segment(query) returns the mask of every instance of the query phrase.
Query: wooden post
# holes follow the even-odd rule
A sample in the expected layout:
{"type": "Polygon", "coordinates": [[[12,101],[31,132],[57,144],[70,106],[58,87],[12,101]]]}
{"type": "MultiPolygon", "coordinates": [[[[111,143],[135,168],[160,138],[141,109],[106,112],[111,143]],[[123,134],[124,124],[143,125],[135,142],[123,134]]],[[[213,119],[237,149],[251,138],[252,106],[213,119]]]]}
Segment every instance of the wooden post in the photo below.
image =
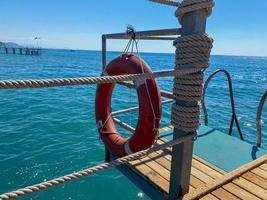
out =
{"type": "Polygon", "coordinates": [[[20,48],[19,51],[20,51],[20,55],[22,55],[22,48],[20,48]]]}
{"type": "Polygon", "coordinates": [[[7,55],[8,53],[8,48],[6,46],[5,51],[7,55]]]}
{"type": "Polygon", "coordinates": [[[16,54],[16,50],[17,49],[13,48],[13,54],[16,54]]]}
{"type": "MultiPolygon", "coordinates": [[[[193,141],[188,141],[181,144],[177,145],[172,148],[171,174],[170,175],[169,199],[176,199],[189,192],[189,188],[190,176],[192,163],[193,147],[193,141]]],[[[185,14],[182,19],[181,24],[182,25],[181,32],[181,36],[189,35],[194,34],[201,34],[205,33],[207,13],[205,9],[202,9],[185,14]]],[[[185,132],[174,128],[173,137],[174,140],[178,139],[183,136],[189,134],[185,132]]],[[[196,106],[197,103],[193,103],[181,101],[176,101],[176,103],[186,106],[196,106]]]]}
{"type": "Polygon", "coordinates": [[[106,36],[104,35],[102,35],[102,69],[104,70],[106,66],[106,36]]]}

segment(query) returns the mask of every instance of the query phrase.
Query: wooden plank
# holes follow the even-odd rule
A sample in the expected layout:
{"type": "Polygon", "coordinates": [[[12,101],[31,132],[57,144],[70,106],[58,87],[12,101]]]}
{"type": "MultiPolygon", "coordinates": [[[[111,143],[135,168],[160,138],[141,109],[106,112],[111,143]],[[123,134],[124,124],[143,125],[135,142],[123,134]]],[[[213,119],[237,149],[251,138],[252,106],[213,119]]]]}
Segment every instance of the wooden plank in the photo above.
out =
{"type": "Polygon", "coordinates": [[[139,164],[137,163],[140,163],[140,160],[134,160],[136,161],[131,161],[129,166],[137,173],[142,176],[152,184],[150,185],[154,185],[153,186],[158,188],[163,192],[167,194],[168,192],[169,186],[169,182],[161,176],[160,177],[159,173],[152,170],[148,166],[139,164]],[[132,165],[136,166],[134,167],[130,166],[132,165]]]}
{"type": "Polygon", "coordinates": [[[122,165],[116,168],[125,175],[130,181],[136,185],[152,199],[155,200],[162,200],[167,198],[167,194],[162,192],[159,188],[155,187],[151,187],[151,183],[148,181],[142,176],[137,173],[127,165],[122,165]]]}
{"type": "MultiPolygon", "coordinates": [[[[200,179],[203,183],[207,183],[213,180],[215,177],[218,178],[222,176],[218,171],[216,175],[216,171],[211,168],[210,168],[206,166],[205,169],[208,171],[205,173],[203,172],[204,170],[203,171],[199,170],[200,166],[200,165],[199,161],[193,159],[193,166],[192,164],[191,174],[196,177],[200,179]],[[195,166],[196,162],[198,165],[198,167],[195,166]],[[209,173],[210,172],[212,173],[209,173]]],[[[164,165],[169,169],[170,169],[170,164],[171,156],[165,152],[161,151],[157,151],[158,155],[164,155],[164,159],[170,160],[167,163],[163,160],[159,161],[164,165]]]]}
{"type": "MultiPolygon", "coordinates": [[[[196,177],[191,174],[190,179],[190,185],[195,188],[195,189],[203,186],[204,185],[206,184],[204,182],[200,180],[196,177]]],[[[209,195],[205,195],[207,196],[202,199],[205,199],[218,200],[216,199],[219,199],[212,194],[207,194],[209,195]]],[[[190,190],[189,193],[191,192],[190,190]]]]}
{"type": "Polygon", "coordinates": [[[265,171],[267,172],[267,164],[266,163],[262,165],[261,164],[260,168],[265,171]]]}
{"type": "MultiPolygon", "coordinates": [[[[226,172],[212,164],[205,160],[195,155],[193,155],[194,160],[195,160],[205,165],[206,166],[207,166],[217,172],[218,172],[218,176],[220,174],[222,174],[222,175],[226,173],[226,172]]],[[[166,142],[167,142],[169,141],[165,138],[159,138],[157,141],[158,144],[162,144],[166,142]]],[[[167,148],[167,149],[162,150],[168,153],[171,155],[172,154],[172,150],[171,148],[167,148]]],[[[172,128],[172,126],[168,127],[171,128],[172,128]]]]}
{"type": "Polygon", "coordinates": [[[191,186],[195,188],[202,187],[204,184],[205,186],[205,183],[193,175],[191,173],[190,180],[190,185],[193,185],[191,186]]]}
{"type": "MultiPolygon", "coordinates": [[[[160,155],[155,153],[154,154],[150,154],[150,155],[144,158],[140,159],[143,163],[149,167],[154,171],[157,172],[164,178],[168,181],[170,181],[170,161],[169,161],[163,157],[159,157],[160,155]]],[[[189,190],[192,191],[190,190],[195,189],[191,186],[189,186],[189,190]]]]}
{"type": "Polygon", "coordinates": [[[227,174],[225,174],[222,178],[218,179],[215,180],[207,184],[203,187],[198,188],[196,189],[192,192],[184,196],[184,199],[198,199],[212,192],[217,189],[222,187],[232,181],[233,182],[244,189],[256,195],[257,197],[262,198],[263,196],[267,197],[267,191],[260,187],[252,183],[241,177],[244,174],[258,167],[267,161],[267,156],[262,156],[256,160],[241,167],[227,174]]]}
{"type": "Polygon", "coordinates": [[[220,173],[212,168],[211,168],[208,166],[202,163],[195,159],[193,159],[192,162],[193,166],[204,173],[215,179],[219,178],[223,176],[224,175],[220,173]]]}
{"type": "Polygon", "coordinates": [[[263,170],[260,168],[256,168],[250,171],[260,176],[265,179],[267,179],[267,173],[263,170]]]}
{"type": "Polygon", "coordinates": [[[193,167],[191,169],[191,174],[193,175],[205,183],[208,183],[213,181],[214,179],[211,177],[207,175],[201,171],[193,167]]]}
{"type": "Polygon", "coordinates": [[[159,163],[160,164],[169,171],[170,171],[170,167],[171,167],[170,161],[165,158],[165,156],[168,154],[165,152],[155,152],[151,154],[148,156],[155,160],[155,162],[159,163]]]}
{"type": "MultiPolygon", "coordinates": [[[[155,152],[154,154],[150,154],[150,158],[151,158],[160,165],[169,171],[171,166],[170,161],[170,160],[165,157],[161,157],[164,156],[168,155],[167,154],[166,152],[155,152]]],[[[200,187],[204,185],[206,183],[200,180],[196,177],[193,175],[191,175],[190,180],[190,186],[194,188],[200,187]]],[[[192,189],[191,187],[190,190],[192,189]]]]}
{"type": "Polygon", "coordinates": [[[161,176],[168,181],[170,180],[170,171],[161,165],[156,162],[151,158],[149,156],[145,156],[147,157],[144,157],[140,159],[141,163],[139,164],[144,164],[151,168],[153,171],[157,172],[161,176]]]}
{"type": "MultiPolygon", "coordinates": [[[[159,157],[162,156],[166,156],[167,153],[165,152],[156,152],[154,156],[153,154],[153,159],[156,159],[154,160],[165,168],[169,170],[168,171],[170,170],[171,166],[170,160],[169,160],[165,157],[159,157]]],[[[202,181],[201,181],[192,175],[191,174],[190,182],[190,186],[194,188],[196,188],[204,185],[205,183],[202,181]]]]}
{"type": "MultiPolygon", "coordinates": [[[[208,171],[205,173],[203,172],[204,170],[202,171],[198,169],[199,167],[200,168],[200,163],[197,161],[193,159],[193,166],[192,164],[191,174],[203,181],[205,183],[207,183],[213,180],[215,176],[217,178],[221,177],[221,174],[217,173],[216,175],[216,171],[211,168],[208,169],[208,167],[204,168],[208,171]],[[198,167],[195,166],[196,163],[198,163],[199,165],[198,167]],[[212,172],[211,174],[209,173],[208,172],[212,172]]],[[[170,161],[171,159],[171,155],[167,154],[168,153],[161,151],[156,152],[160,155],[160,154],[164,154],[164,158],[170,161]]],[[[170,164],[166,164],[166,163],[162,161],[163,164],[167,166],[169,170],[170,164]]]]}
{"type": "Polygon", "coordinates": [[[220,199],[212,195],[209,194],[205,196],[199,199],[203,200],[216,200],[220,199]]]}
{"type": "MultiPolygon", "coordinates": [[[[153,160],[164,168],[168,170],[169,173],[169,171],[171,166],[170,161],[171,158],[169,154],[163,151],[158,151],[149,155],[150,159],[154,159],[153,160]],[[168,159],[164,156],[169,156],[169,159],[168,159]]],[[[191,175],[190,178],[190,185],[189,192],[190,192],[195,188],[201,187],[202,186],[206,183],[200,180],[196,177],[193,175],[191,175]]],[[[209,195],[209,198],[212,199],[218,199],[212,195],[209,195]]],[[[155,169],[152,165],[150,167],[155,169]]],[[[157,170],[162,170],[160,169],[158,168],[157,170]]],[[[164,173],[165,174],[167,172],[164,172],[164,173]]],[[[167,178],[168,180],[170,179],[168,178],[167,178]]],[[[166,170],[163,170],[164,171],[166,170]]]]}
{"type": "Polygon", "coordinates": [[[220,199],[227,199],[234,200],[238,200],[241,199],[236,196],[232,194],[226,190],[225,190],[221,188],[218,189],[212,192],[212,194],[220,199]]]}
{"type": "Polygon", "coordinates": [[[195,155],[193,155],[193,158],[199,162],[211,168],[220,174],[225,175],[226,173],[225,171],[221,169],[209,162],[202,158],[195,155]]]}
{"type": "MultiPolygon", "coordinates": [[[[159,173],[159,177],[160,176],[166,180],[169,181],[170,169],[170,163],[171,155],[163,151],[158,151],[153,153],[152,153],[148,156],[141,159],[137,162],[132,165],[132,167],[136,167],[142,165],[146,165],[146,167],[150,168],[152,172],[152,174],[155,173],[159,173]],[[168,156],[168,158],[165,157],[168,156]]],[[[193,175],[191,175],[190,180],[190,185],[189,192],[190,192],[195,188],[205,185],[204,181],[199,179],[193,175]]],[[[213,179],[206,175],[202,172],[196,169],[192,171],[196,174],[200,174],[205,181],[209,181],[213,179]]],[[[210,199],[218,199],[213,195],[209,195],[210,199]]],[[[145,171],[139,171],[139,174],[143,174],[144,176],[145,171]]],[[[152,180],[151,180],[153,185],[158,184],[152,180]]]]}
{"type": "Polygon", "coordinates": [[[266,190],[267,190],[267,180],[263,178],[262,177],[255,174],[251,172],[248,172],[242,176],[244,178],[251,182],[252,182],[257,185],[261,187],[266,190]]]}
{"type": "Polygon", "coordinates": [[[234,180],[233,179],[233,183],[234,183],[253,194],[260,198],[265,199],[267,199],[267,190],[265,190],[257,185],[241,177],[239,178],[238,178],[234,180]]]}
{"type": "Polygon", "coordinates": [[[247,199],[254,200],[260,200],[260,199],[251,193],[245,190],[233,183],[230,183],[223,186],[223,188],[229,192],[237,196],[242,199],[247,200],[247,199]]]}

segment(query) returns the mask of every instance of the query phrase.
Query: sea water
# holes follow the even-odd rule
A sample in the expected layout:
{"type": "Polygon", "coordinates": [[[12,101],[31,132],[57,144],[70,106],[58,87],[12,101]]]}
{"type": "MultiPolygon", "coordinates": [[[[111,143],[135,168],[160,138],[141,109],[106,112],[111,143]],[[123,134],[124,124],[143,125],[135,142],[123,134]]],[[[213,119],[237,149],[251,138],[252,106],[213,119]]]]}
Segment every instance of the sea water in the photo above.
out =
{"type": "MultiPolygon", "coordinates": [[[[104,159],[104,147],[99,137],[95,122],[94,106],[96,86],[88,86],[62,87],[37,89],[5,90],[0,90],[0,194],[9,191],[47,180],[102,163],[104,159]]],[[[43,54],[39,56],[8,55],[0,54],[0,79],[38,79],[100,76],[102,67],[101,60],[101,52],[95,51],[79,51],[71,52],[67,50],[43,50],[43,54]]],[[[262,94],[267,88],[267,58],[259,57],[211,56],[211,66],[205,73],[206,77],[213,71],[219,67],[228,70],[232,75],[237,114],[245,140],[252,144],[256,144],[256,111],[262,94]]],[[[119,172],[115,168],[39,193],[23,198],[27,199],[106,199],[149,199],[146,195],[119,172]]],[[[206,103],[209,115],[209,125],[225,133],[228,132],[231,116],[230,100],[228,94],[228,85],[225,77],[218,75],[211,82],[206,93],[206,103]]],[[[137,105],[136,91],[122,86],[116,86],[113,97],[112,104],[113,111],[137,105]]],[[[174,54],[142,53],[142,58],[155,70],[173,69],[174,54]]],[[[263,147],[267,149],[267,107],[265,105],[263,115],[263,147]]],[[[117,117],[135,126],[138,116],[138,111],[117,117]]],[[[162,90],[172,91],[172,78],[164,78],[158,81],[162,90]]],[[[170,105],[164,105],[162,126],[168,125],[170,120],[170,105]]],[[[120,53],[108,52],[108,61],[116,57],[120,53]]],[[[234,137],[239,137],[235,126],[233,132],[234,137]]],[[[126,136],[131,135],[119,128],[120,132],[126,136]]]]}

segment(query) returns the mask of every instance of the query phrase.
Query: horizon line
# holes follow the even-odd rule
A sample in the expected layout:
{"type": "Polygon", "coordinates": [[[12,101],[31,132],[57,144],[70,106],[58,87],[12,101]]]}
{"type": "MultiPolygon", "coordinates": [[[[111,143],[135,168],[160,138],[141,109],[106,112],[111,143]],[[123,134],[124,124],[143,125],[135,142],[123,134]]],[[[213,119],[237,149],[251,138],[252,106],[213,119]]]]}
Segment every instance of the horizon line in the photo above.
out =
{"type": "MultiPolygon", "coordinates": [[[[211,56],[225,56],[242,57],[254,57],[263,58],[267,58],[267,55],[263,56],[264,55],[242,55],[226,54],[211,54],[211,56]]],[[[102,50],[88,49],[83,49],[67,48],[49,48],[45,47],[47,48],[43,48],[41,49],[56,50],[67,50],[84,51],[95,51],[102,52],[102,50]]],[[[143,53],[147,54],[145,53],[156,54],[175,54],[175,52],[171,53],[172,52],[153,52],[145,51],[141,51],[138,53],[143,53]]],[[[120,53],[124,51],[112,50],[107,51],[109,50],[106,51],[109,52],[120,53]]]]}

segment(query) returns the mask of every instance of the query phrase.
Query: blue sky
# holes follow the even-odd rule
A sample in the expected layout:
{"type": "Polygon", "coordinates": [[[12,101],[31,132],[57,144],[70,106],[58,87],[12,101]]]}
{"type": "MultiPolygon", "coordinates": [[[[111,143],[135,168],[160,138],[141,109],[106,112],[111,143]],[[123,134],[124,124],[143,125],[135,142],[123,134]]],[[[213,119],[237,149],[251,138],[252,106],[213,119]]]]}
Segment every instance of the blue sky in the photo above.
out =
{"type": "MultiPolygon", "coordinates": [[[[151,3],[144,0],[104,0],[100,1],[86,0],[47,0],[43,1],[39,0],[0,0],[0,6],[1,10],[0,15],[0,40],[5,41],[14,41],[22,44],[29,43],[34,36],[41,36],[43,39],[43,46],[49,48],[62,48],[85,49],[99,50],[101,46],[101,34],[106,33],[119,32],[123,32],[128,24],[132,24],[138,30],[144,30],[168,28],[174,28],[180,26],[174,16],[175,8],[151,3]]],[[[243,55],[267,56],[267,0],[216,0],[216,6],[214,9],[213,14],[208,20],[207,31],[215,40],[212,54],[243,55]]],[[[149,41],[140,43],[140,50],[148,52],[175,52],[170,42],[149,41]]],[[[125,45],[125,41],[119,41],[115,40],[108,43],[109,50],[122,50],[125,45]]]]}

